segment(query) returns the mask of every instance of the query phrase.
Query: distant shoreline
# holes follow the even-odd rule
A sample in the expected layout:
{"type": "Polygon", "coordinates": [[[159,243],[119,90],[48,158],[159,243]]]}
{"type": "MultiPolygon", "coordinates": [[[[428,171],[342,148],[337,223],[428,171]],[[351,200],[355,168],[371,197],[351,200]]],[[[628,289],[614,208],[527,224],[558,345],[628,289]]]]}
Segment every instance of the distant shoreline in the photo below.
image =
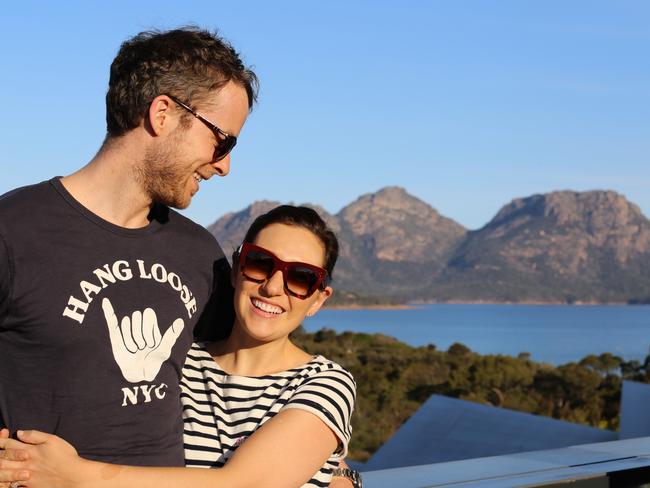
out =
{"type": "Polygon", "coordinates": [[[633,305],[626,302],[606,302],[584,301],[577,301],[569,303],[565,301],[537,301],[533,300],[527,301],[499,301],[481,300],[473,301],[451,300],[449,301],[427,302],[423,302],[422,305],[437,304],[459,304],[492,305],[538,305],[561,306],[597,306],[601,305],[612,306],[620,306],[633,305]]]}
{"type": "Polygon", "coordinates": [[[650,305],[647,303],[606,302],[586,302],[578,301],[571,303],[564,302],[540,301],[507,302],[491,301],[463,301],[456,300],[452,301],[418,302],[403,304],[353,304],[327,305],[323,308],[330,310],[403,310],[416,309],[421,306],[442,304],[467,305],[511,305],[534,306],[627,306],[650,305]]]}
{"type": "Polygon", "coordinates": [[[397,305],[385,304],[368,305],[360,304],[350,304],[346,305],[338,305],[326,306],[325,309],[334,310],[400,310],[413,309],[417,308],[419,304],[395,304],[397,305]]]}

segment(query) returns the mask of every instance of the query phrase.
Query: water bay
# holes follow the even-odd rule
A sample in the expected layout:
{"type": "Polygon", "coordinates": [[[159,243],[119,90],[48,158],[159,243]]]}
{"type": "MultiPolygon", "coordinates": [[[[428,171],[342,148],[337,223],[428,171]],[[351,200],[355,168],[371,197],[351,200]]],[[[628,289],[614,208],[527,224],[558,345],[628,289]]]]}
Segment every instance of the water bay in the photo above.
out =
{"type": "Polygon", "coordinates": [[[438,349],[445,350],[456,341],[481,354],[505,354],[515,356],[522,352],[530,353],[533,360],[557,365],[580,360],[586,355],[610,352],[626,359],[643,361],[650,351],[650,306],[617,306],[601,305],[585,306],[485,304],[433,304],[417,306],[411,309],[379,310],[347,310],[325,309],[305,321],[304,328],[310,333],[327,327],[338,332],[348,331],[368,333],[383,333],[415,347],[434,343],[438,349]]]}

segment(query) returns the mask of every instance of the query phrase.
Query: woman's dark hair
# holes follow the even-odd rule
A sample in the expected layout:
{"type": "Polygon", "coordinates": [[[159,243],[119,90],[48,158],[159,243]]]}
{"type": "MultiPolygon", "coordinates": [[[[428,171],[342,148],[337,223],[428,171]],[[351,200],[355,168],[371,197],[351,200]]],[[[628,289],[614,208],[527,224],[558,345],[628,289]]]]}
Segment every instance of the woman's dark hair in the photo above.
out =
{"type": "Polygon", "coordinates": [[[243,87],[248,95],[249,109],[253,106],[257,96],[258,80],[254,72],[245,67],[238,54],[230,44],[214,33],[191,26],[167,31],[148,31],[140,33],[123,43],[110,68],[109,88],[106,97],[106,111],[108,137],[118,137],[138,126],[147,112],[152,101],[157,96],[166,94],[175,96],[187,104],[194,107],[205,99],[210,92],[221,88],[231,81],[243,87]]]}
{"type": "Polygon", "coordinates": [[[272,224],[281,224],[297,226],[308,230],[318,237],[323,244],[325,249],[325,260],[324,267],[331,278],[336,261],[338,257],[339,247],[338,241],[334,233],[316,211],[311,208],[303,206],[281,205],[256,218],[249,228],[244,238],[244,242],[252,243],[255,239],[261,230],[272,224]]]}

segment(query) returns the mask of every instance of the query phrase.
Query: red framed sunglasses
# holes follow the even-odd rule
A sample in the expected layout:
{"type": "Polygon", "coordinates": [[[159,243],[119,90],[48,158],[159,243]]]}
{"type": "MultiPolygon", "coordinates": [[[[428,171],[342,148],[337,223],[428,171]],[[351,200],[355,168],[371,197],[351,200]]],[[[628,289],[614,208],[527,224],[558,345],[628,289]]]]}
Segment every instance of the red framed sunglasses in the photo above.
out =
{"type": "Polygon", "coordinates": [[[328,272],[324,268],[301,262],[286,262],[280,259],[268,250],[250,243],[243,243],[238,250],[240,271],[245,278],[257,283],[261,283],[271,278],[278,270],[282,272],[285,290],[291,295],[301,299],[305,299],[312,295],[317,289],[325,289],[329,282],[328,272]]]}

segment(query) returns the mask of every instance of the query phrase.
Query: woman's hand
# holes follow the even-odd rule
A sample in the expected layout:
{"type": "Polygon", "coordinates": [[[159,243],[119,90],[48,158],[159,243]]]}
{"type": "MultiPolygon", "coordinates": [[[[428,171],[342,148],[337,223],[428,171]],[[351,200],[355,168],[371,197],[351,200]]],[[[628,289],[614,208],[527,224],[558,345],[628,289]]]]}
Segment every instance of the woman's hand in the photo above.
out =
{"type": "Polygon", "coordinates": [[[0,438],[0,448],[5,450],[4,459],[0,460],[0,481],[19,481],[20,485],[29,488],[67,488],[75,486],[75,481],[81,478],[85,461],[80,458],[73,446],[56,436],[37,431],[18,431],[18,440],[0,438]]]}

